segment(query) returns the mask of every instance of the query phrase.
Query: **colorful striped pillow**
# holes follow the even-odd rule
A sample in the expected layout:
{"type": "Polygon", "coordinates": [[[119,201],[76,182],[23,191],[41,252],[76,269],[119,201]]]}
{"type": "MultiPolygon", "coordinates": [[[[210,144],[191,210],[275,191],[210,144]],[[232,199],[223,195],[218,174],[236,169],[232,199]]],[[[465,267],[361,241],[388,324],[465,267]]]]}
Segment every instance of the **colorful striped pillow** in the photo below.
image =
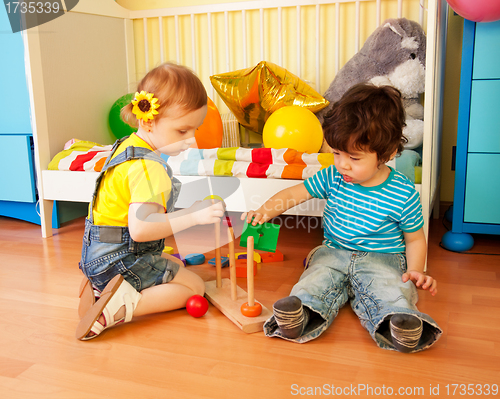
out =
{"type": "Polygon", "coordinates": [[[201,149],[190,149],[174,157],[169,157],[168,162],[176,175],[232,176],[241,177],[264,178],[305,179],[313,175],[321,169],[333,164],[333,154],[323,153],[307,154],[291,149],[282,149],[260,148],[255,149],[236,147],[231,148],[201,149]]]}
{"type": "Polygon", "coordinates": [[[51,161],[48,166],[49,170],[82,171],[101,171],[105,161],[112,149],[112,145],[101,145],[93,142],[76,140],[66,149],[58,153],[51,161]]]}

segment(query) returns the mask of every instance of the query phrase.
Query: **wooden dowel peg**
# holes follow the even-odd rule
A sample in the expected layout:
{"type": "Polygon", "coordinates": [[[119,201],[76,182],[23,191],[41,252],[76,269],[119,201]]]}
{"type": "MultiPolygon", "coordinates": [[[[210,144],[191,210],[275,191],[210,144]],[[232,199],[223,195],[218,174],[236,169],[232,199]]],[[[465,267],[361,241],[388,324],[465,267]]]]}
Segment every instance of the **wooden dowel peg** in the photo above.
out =
{"type": "Polygon", "coordinates": [[[254,259],[253,255],[254,251],[254,240],[253,236],[249,236],[247,242],[247,288],[248,302],[243,304],[241,307],[241,312],[244,316],[251,317],[255,317],[259,316],[262,312],[262,304],[255,302],[254,293],[254,259]]]}
{"type": "Polygon", "coordinates": [[[220,237],[220,222],[216,222],[218,223],[215,223],[215,253],[216,275],[216,287],[221,289],[222,285],[222,265],[221,260],[220,237]]]}
{"type": "Polygon", "coordinates": [[[253,254],[254,250],[254,240],[253,236],[249,236],[247,240],[247,282],[248,302],[249,306],[255,306],[254,295],[254,258],[253,254]]]}
{"type": "Polygon", "coordinates": [[[234,247],[235,236],[234,238],[234,232],[232,227],[228,227],[228,234],[229,256],[230,282],[231,282],[231,299],[236,302],[237,296],[236,272],[235,250],[234,247]]]}

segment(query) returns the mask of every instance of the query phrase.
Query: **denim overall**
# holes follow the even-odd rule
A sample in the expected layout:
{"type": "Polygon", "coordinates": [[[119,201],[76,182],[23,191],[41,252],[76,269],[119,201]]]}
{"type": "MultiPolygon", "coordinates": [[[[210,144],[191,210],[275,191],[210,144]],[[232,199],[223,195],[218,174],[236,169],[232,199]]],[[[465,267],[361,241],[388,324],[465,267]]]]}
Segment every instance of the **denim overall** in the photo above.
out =
{"type": "Polygon", "coordinates": [[[264,331],[267,336],[278,337],[299,343],[303,343],[318,337],[332,324],[342,306],[349,302],[362,324],[380,348],[395,350],[390,334],[389,321],[391,316],[397,314],[413,315],[423,321],[423,331],[421,339],[414,352],[423,350],[434,344],[442,334],[442,330],[431,317],[418,311],[416,305],[418,298],[417,289],[411,281],[403,283],[401,277],[407,270],[406,257],[402,254],[366,252],[330,248],[322,245],[313,249],[306,259],[306,269],[290,293],[301,299],[303,305],[310,309],[310,320],[301,336],[295,339],[284,338],[273,316],[264,323],[264,331]]]}
{"type": "Polygon", "coordinates": [[[145,242],[135,242],[130,236],[128,227],[116,226],[99,226],[93,224],[93,210],[96,197],[101,181],[106,171],[127,161],[144,159],[153,160],[162,164],[166,169],[172,183],[171,195],[167,204],[167,212],[172,212],[180,190],[181,183],[174,177],[168,164],[159,156],[149,149],[130,146],[111,160],[119,145],[128,137],[116,141],[97,179],[88,217],[86,217],[81,260],[78,266],[95,287],[102,290],[113,277],[120,273],[139,292],[146,288],[171,281],[175,276],[179,268],[178,264],[161,256],[164,248],[164,239],[145,242]]]}

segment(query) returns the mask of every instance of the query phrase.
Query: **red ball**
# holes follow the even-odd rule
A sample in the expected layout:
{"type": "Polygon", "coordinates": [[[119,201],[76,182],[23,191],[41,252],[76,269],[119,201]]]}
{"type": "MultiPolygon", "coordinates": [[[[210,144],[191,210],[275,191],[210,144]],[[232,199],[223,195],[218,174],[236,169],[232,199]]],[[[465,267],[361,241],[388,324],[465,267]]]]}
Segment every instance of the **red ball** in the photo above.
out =
{"type": "Polygon", "coordinates": [[[194,317],[197,318],[205,315],[208,310],[209,305],[207,299],[202,296],[198,295],[192,295],[188,300],[186,304],[186,309],[189,314],[194,317]]]}

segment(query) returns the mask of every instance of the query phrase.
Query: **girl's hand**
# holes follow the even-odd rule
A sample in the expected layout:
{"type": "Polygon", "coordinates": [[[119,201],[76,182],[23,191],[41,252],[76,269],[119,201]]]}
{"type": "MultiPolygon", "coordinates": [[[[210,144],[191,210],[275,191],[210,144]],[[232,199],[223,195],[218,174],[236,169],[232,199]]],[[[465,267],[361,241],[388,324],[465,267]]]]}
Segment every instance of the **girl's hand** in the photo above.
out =
{"type": "Polygon", "coordinates": [[[200,201],[196,201],[188,210],[191,217],[194,225],[199,225],[219,223],[224,214],[224,210],[222,201],[219,201],[210,199],[208,200],[200,201]]]}
{"type": "Polygon", "coordinates": [[[437,281],[430,276],[424,274],[417,271],[408,271],[402,275],[402,281],[406,283],[409,279],[414,283],[416,287],[420,289],[427,290],[434,296],[437,294],[437,281]]]}
{"type": "Polygon", "coordinates": [[[255,211],[252,210],[247,213],[243,213],[241,217],[241,220],[245,220],[246,218],[246,222],[254,226],[258,225],[257,224],[257,223],[262,224],[265,222],[264,215],[255,211]],[[252,220],[253,217],[253,222],[252,220]]]}

